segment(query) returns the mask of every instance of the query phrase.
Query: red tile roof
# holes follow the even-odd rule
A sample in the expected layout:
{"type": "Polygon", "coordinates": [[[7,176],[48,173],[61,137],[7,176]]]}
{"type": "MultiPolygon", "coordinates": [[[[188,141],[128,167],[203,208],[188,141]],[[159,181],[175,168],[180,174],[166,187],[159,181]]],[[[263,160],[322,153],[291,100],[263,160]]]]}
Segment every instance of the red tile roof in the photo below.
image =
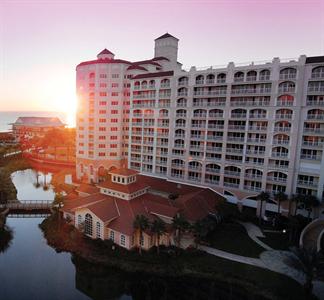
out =
{"type": "Polygon", "coordinates": [[[120,216],[118,210],[116,202],[116,200],[111,197],[107,196],[101,201],[97,202],[95,202],[87,206],[87,210],[88,209],[92,212],[101,220],[105,223],[111,221],[116,218],[120,216]]]}
{"type": "Polygon", "coordinates": [[[101,51],[98,55],[105,54],[109,54],[114,55],[114,53],[113,53],[107,49],[105,47],[105,49],[101,51]]]}
{"type": "Polygon", "coordinates": [[[147,69],[141,66],[137,65],[133,65],[131,66],[130,66],[126,69],[129,70],[137,70],[135,69],[139,70],[148,71],[147,69]]]}
{"type": "Polygon", "coordinates": [[[78,187],[77,186],[76,191],[79,192],[83,193],[90,194],[98,193],[99,191],[99,189],[95,186],[88,184],[83,183],[78,187]]]}
{"type": "Polygon", "coordinates": [[[141,182],[137,180],[138,181],[128,184],[123,184],[112,182],[111,180],[107,180],[107,181],[100,183],[97,186],[101,188],[105,188],[116,191],[128,194],[131,194],[149,187],[146,183],[141,182]]]}
{"type": "Polygon", "coordinates": [[[169,76],[173,76],[174,72],[172,71],[164,71],[162,72],[148,73],[144,74],[140,74],[133,77],[133,79],[149,78],[154,77],[160,77],[169,76]]]}
{"type": "Polygon", "coordinates": [[[125,168],[117,168],[119,169],[114,169],[110,171],[109,172],[109,173],[119,175],[126,176],[135,175],[139,173],[140,172],[131,169],[125,168]]]}

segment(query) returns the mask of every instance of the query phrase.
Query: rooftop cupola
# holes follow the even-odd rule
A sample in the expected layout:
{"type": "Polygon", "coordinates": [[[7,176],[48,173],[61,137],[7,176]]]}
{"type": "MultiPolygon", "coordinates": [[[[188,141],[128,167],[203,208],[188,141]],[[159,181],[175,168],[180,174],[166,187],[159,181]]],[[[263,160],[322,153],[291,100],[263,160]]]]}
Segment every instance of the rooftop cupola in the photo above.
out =
{"type": "Polygon", "coordinates": [[[115,56],[112,52],[105,48],[104,50],[100,52],[97,56],[98,59],[114,59],[114,55],[115,56]]]}
{"type": "Polygon", "coordinates": [[[164,57],[168,58],[171,62],[175,63],[177,62],[178,48],[178,39],[168,33],[165,34],[155,39],[155,50],[154,57],[164,57]]]}
{"type": "Polygon", "coordinates": [[[109,174],[110,172],[112,182],[120,184],[127,185],[136,182],[136,174],[139,172],[129,169],[125,168],[121,168],[119,169],[115,169],[110,171],[109,174]]]}

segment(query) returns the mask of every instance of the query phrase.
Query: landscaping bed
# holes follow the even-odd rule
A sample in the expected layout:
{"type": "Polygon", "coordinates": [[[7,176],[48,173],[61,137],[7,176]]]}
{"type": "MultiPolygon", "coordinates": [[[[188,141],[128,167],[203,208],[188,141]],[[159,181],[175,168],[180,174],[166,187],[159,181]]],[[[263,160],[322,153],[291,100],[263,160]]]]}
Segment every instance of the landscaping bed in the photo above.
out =
{"type": "MultiPolygon", "coordinates": [[[[115,245],[113,250],[112,241],[92,240],[85,237],[77,230],[72,226],[62,222],[59,227],[57,216],[53,215],[43,221],[40,226],[49,245],[50,245],[58,251],[67,251],[72,253],[92,264],[97,264],[101,266],[114,267],[124,271],[133,273],[140,272],[161,276],[165,276],[177,278],[180,276],[189,276],[200,279],[213,280],[227,285],[230,284],[243,290],[250,295],[255,295],[255,299],[305,299],[304,289],[297,282],[283,275],[255,267],[219,258],[194,249],[185,251],[173,248],[161,248],[161,254],[157,255],[156,250],[153,249],[140,255],[135,251],[128,251],[115,245]]],[[[237,243],[238,249],[241,245],[237,243]]]]}

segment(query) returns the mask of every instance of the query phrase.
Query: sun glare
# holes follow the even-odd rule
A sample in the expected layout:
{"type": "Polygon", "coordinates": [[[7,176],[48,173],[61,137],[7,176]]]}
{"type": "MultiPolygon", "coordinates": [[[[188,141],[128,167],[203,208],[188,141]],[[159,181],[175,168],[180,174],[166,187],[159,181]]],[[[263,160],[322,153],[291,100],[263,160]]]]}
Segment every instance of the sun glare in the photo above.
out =
{"type": "Polygon", "coordinates": [[[77,106],[76,94],[72,92],[73,93],[67,93],[66,95],[62,94],[59,95],[54,97],[53,101],[54,105],[53,110],[57,111],[62,112],[65,114],[66,118],[66,122],[68,127],[75,127],[76,123],[75,117],[76,113],[76,104],[77,106]]]}

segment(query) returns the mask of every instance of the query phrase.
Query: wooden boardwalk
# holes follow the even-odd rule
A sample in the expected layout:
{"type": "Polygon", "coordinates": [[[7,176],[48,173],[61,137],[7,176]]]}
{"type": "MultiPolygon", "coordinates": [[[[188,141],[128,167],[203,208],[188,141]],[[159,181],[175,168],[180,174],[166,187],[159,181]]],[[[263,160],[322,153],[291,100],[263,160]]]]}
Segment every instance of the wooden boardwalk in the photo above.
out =
{"type": "Polygon", "coordinates": [[[6,210],[6,208],[9,212],[9,214],[14,213],[34,213],[38,211],[43,213],[45,211],[49,213],[51,209],[53,204],[52,201],[44,200],[26,200],[24,201],[12,201],[8,203],[4,204],[0,204],[0,209],[6,210]]]}

